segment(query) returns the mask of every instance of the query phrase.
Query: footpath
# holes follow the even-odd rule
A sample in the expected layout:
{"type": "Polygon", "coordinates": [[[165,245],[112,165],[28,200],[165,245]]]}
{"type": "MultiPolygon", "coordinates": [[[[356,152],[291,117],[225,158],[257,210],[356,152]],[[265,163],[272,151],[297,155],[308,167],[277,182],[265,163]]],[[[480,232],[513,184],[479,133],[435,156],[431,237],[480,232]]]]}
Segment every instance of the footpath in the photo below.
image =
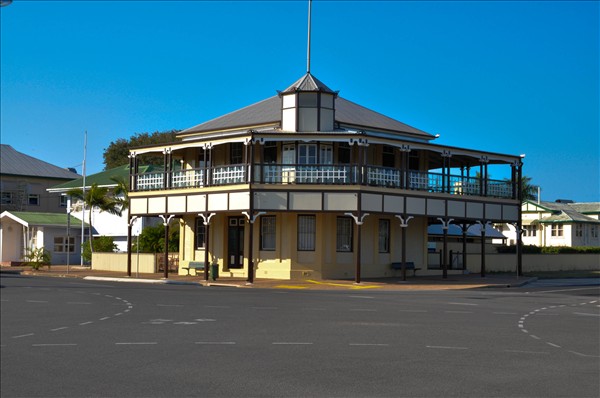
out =
{"type": "Polygon", "coordinates": [[[486,288],[500,288],[521,287],[538,279],[534,277],[517,277],[516,275],[492,274],[482,277],[478,274],[450,275],[446,279],[442,278],[441,271],[439,276],[407,276],[406,282],[398,277],[381,278],[373,279],[364,277],[359,285],[352,280],[313,280],[309,279],[295,280],[257,279],[250,285],[245,278],[219,278],[215,281],[205,281],[203,276],[190,276],[171,273],[165,279],[163,273],[141,274],[132,273],[129,277],[125,272],[93,270],[89,267],[56,265],[49,268],[45,267],[38,270],[33,270],[29,267],[1,267],[0,272],[4,274],[16,274],[34,276],[69,278],[78,278],[88,280],[156,284],[172,284],[223,287],[276,289],[317,290],[365,290],[398,291],[423,290],[444,290],[486,288]]]}

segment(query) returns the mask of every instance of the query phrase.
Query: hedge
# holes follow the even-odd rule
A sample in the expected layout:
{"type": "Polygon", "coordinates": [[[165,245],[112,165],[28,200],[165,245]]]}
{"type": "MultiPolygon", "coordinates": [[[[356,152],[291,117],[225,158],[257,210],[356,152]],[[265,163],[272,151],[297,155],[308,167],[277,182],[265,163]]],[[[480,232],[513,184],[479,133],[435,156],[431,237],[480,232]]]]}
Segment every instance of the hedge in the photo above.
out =
{"type": "MultiPolygon", "coordinates": [[[[596,246],[554,246],[540,247],[533,245],[524,245],[522,248],[522,253],[525,254],[579,254],[600,253],[600,247],[596,246]]],[[[516,253],[516,246],[512,245],[513,246],[497,246],[497,253],[516,253]]]]}

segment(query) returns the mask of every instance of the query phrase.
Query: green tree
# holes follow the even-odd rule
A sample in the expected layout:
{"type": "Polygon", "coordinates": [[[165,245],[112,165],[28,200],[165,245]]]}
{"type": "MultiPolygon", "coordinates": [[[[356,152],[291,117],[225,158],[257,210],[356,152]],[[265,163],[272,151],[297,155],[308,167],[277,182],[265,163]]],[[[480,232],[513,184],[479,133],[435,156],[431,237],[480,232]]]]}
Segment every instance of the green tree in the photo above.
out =
{"type": "MultiPolygon", "coordinates": [[[[93,239],[93,244],[95,252],[113,252],[117,251],[117,246],[114,242],[113,238],[108,236],[101,236],[93,239]]],[[[92,252],[90,242],[89,240],[83,243],[82,248],[82,256],[85,261],[91,261],[92,257],[92,252]]]]}
{"type": "MultiPolygon", "coordinates": [[[[176,141],[176,135],[181,130],[170,130],[161,132],[157,131],[153,133],[144,132],[135,134],[127,140],[122,138],[112,141],[104,150],[103,159],[104,157],[105,170],[120,166],[129,162],[128,156],[130,148],[159,144],[168,143],[176,141]]],[[[139,162],[144,164],[163,165],[163,158],[162,154],[143,154],[139,156],[139,162]]]]}
{"type": "MultiPolygon", "coordinates": [[[[143,230],[139,236],[139,251],[145,253],[160,253],[164,252],[164,227],[161,223],[155,226],[149,226],[143,229],[143,230]]],[[[169,243],[168,241],[169,252],[175,252],[179,250],[179,236],[180,236],[178,224],[171,224],[169,230],[169,243]]],[[[133,244],[132,252],[138,250],[137,244],[133,244]]]]}
{"type": "Polygon", "coordinates": [[[95,182],[93,185],[84,191],[80,188],[72,189],[68,191],[68,195],[75,199],[83,201],[84,205],[88,210],[89,240],[91,242],[90,249],[92,254],[94,250],[93,246],[94,244],[92,236],[92,215],[93,209],[97,208],[101,212],[105,211],[111,214],[121,216],[122,202],[114,197],[113,195],[107,187],[99,187],[95,182]]]}

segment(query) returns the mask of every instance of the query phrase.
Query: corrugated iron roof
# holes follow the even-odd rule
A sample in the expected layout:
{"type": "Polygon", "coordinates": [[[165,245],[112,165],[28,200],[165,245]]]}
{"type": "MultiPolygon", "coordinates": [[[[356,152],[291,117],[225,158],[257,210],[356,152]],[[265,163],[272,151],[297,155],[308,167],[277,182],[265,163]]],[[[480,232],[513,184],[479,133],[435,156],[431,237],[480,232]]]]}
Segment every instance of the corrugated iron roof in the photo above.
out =
{"type": "Polygon", "coordinates": [[[600,212],[600,203],[596,202],[565,203],[540,201],[539,204],[536,202],[530,201],[531,204],[537,205],[553,213],[553,214],[534,221],[538,223],[600,223],[600,221],[593,217],[583,214],[584,213],[594,214],[600,212]]]}
{"type": "Polygon", "coordinates": [[[73,172],[67,169],[59,167],[17,151],[11,145],[0,144],[0,174],[36,177],[53,178],[62,179],[74,179],[79,177],[79,174],[73,172]]]}
{"type": "MultiPolygon", "coordinates": [[[[274,96],[264,100],[179,132],[181,137],[190,134],[240,128],[250,128],[256,126],[273,124],[274,125],[281,125],[281,98],[274,96]]],[[[335,100],[335,121],[343,125],[355,126],[367,130],[394,132],[400,134],[416,135],[424,139],[431,140],[435,136],[345,99],[338,96],[335,100]]]]}
{"type": "MultiPolygon", "coordinates": [[[[99,186],[114,187],[118,185],[112,178],[121,178],[128,182],[129,178],[129,165],[124,165],[87,176],[85,183],[87,188],[91,187],[94,183],[99,186]]],[[[83,177],[69,181],[46,189],[51,192],[66,192],[74,188],[81,188],[83,184],[83,177]]],[[[138,169],[140,173],[148,172],[154,170],[155,166],[144,165],[146,166],[139,166],[138,169]]]]}
{"type": "Polygon", "coordinates": [[[298,91],[307,91],[324,92],[333,94],[337,94],[336,93],[315,77],[309,73],[308,73],[303,76],[286,89],[280,93],[282,94],[291,93],[298,91]]]}
{"type": "MultiPolygon", "coordinates": [[[[67,227],[68,224],[67,213],[55,213],[33,212],[14,212],[4,211],[0,217],[1,218],[8,217],[24,225],[26,224],[30,226],[44,226],[63,227],[67,227]]],[[[72,227],[81,227],[81,220],[72,217],[70,223],[72,227]]],[[[88,223],[84,223],[84,227],[88,227],[88,223]]]]}

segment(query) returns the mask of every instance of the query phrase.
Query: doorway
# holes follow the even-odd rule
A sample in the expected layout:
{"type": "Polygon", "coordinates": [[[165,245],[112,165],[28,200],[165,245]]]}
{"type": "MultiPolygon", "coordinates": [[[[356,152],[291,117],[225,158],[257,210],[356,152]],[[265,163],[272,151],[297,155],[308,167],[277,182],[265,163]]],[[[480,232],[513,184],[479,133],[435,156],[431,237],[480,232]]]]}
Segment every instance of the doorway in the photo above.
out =
{"type": "Polygon", "coordinates": [[[244,260],[244,239],[245,217],[229,217],[228,220],[228,263],[227,265],[229,269],[238,269],[243,268],[244,260]]]}

